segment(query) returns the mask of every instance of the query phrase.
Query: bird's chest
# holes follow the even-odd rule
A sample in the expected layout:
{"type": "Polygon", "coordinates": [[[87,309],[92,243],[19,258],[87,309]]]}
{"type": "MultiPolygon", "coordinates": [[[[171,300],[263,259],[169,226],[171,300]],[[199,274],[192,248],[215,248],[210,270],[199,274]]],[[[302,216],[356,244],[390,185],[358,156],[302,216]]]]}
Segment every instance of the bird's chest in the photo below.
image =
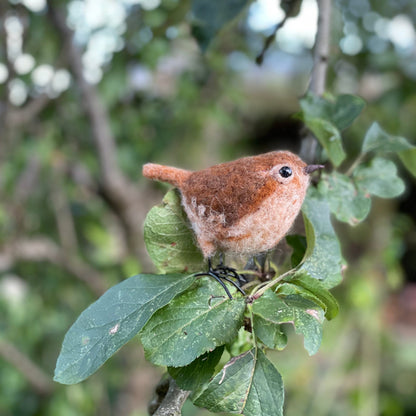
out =
{"type": "Polygon", "coordinates": [[[301,195],[292,195],[282,198],[282,195],[273,194],[266,199],[256,211],[249,214],[240,219],[236,224],[228,228],[223,243],[226,249],[236,252],[247,253],[257,253],[269,250],[275,246],[284,235],[288,232],[300,209],[303,198],[301,195]]]}

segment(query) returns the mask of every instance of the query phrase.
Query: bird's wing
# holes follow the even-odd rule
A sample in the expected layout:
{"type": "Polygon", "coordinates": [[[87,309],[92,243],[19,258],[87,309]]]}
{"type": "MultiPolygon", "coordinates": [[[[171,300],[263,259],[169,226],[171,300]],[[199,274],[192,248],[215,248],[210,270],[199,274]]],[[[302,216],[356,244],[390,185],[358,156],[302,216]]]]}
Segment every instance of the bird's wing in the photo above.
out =
{"type": "Polygon", "coordinates": [[[213,167],[192,173],[183,185],[182,193],[189,203],[193,202],[197,206],[201,205],[205,207],[203,211],[207,216],[211,214],[224,214],[225,221],[224,226],[229,227],[245,216],[257,210],[261,204],[271,193],[275,192],[277,184],[264,170],[259,170],[257,166],[250,166],[249,162],[241,163],[236,162],[213,166],[213,167]]]}

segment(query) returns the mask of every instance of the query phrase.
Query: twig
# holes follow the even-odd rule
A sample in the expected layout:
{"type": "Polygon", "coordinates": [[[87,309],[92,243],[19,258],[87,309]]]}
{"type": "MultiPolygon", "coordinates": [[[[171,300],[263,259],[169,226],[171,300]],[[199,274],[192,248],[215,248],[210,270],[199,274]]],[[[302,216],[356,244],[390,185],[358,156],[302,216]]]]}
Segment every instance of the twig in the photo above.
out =
{"type": "Polygon", "coordinates": [[[285,14],[284,18],[275,26],[272,32],[265,40],[263,48],[260,54],[256,57],[256,64],[261,65],[265,54],[269,48],[272,42],[275,38],[278,31],[284,26],[288,18],[296,17],[299,13],[302,2],[302,0],[282,0],[280,3],[280,7],[284,10],[285,14]]]}
{"type": "Polygon", "coordinates": [[[7,148],[10,141],[10,131],[6,128],[6,124],[11,105],[8,98],[8,84],[12,78],[14,71],[14,67],[9,59],[7,36],[5,21],[8,13],[8,7],[6,6],[6,2],[0,2],[0,60],[5,63],[7,70],[8,76],[5,82],[6,88],[2,88],[3,92],[2,101],[0,101],[0,128],[2,133],[0,140],[0,163],[7,159],[7,148]]]}
{"type": "Polygon", "coordinates": [[[73,42],[73,34],[66,24],[64,17],[54,6],[52,0],[47,0],[48,13],[52,21],[63,41],[63,46],[67,52],[68,56],[68,62],[73,73],[82,95],[84,108],[91,122],[93,136],[98,152],[99,160],[104,182],[110,184],[118,182],[122,176],[117,163],[116,156],[116,147],[114,138],[108,120],[108,116],[95,87],[86,81],[83,71],[82,55],[78,48],[73,42]]]}
{"type": "Polygon", "coordinates": [[[74,221],[67,195],[64,190],[64,183],[62,171],[63,169],[63,164],[55,162],[52,170],[53,174],[50,180],[51,191],[50,196],[51,206],[54,214],[59,236],[59,238],[62,248],[68,253],[75,255],[78,249],[78,244],[74,221]]]}
{"type": "Polygon", "coordinates": [[[367,156],[367,153],[360,153],[359,155],[351,165],[345,173],[346,176],[351,176],[355,170],[355,168],[363,162],[367,156]]]}
{"type": "Polygon", "coordinates": [[[54,389],[54,387],[50,377],[46,373],[24,354],[20,351],[12,344],[0,338],[0,356],[16,368],[25,378],[37,393],[43,395],[48,395],[52,393],[54,389]]]}
{"type": "Polygon", "coordinates": [[[330,41],[331,6],[331,0],[318,0],[319,15],[318,16],[318,25],[314,51],[314,63],[309,90],[313,93],[320,96],[324,93],[325,89],[329,55],[330,41]]]}
{"type": "Polygon", "coordinates": [[[162,379],[162,383],[157,386],[157,393],[163,397],[163,398],[158,406],[155,410],[149,409],[150,414],[153,416],[180,416],[182,407],[189,395],[191,391],[186,391],[179,388],[173,378],[170,377],[166,379],[162,379]],[[168,388],[166,392],[166,387],[168,388]]]}
{"type": "Polygon", "coordinates": [[[43,261],[48,261],[54,264],[61,266],[74,276],[85,283],[95,294],[99,296],[103,294],[106,289],[106,287],[102,280],[101,275],[88,265],[84,263],[77,257],[72,256],[47,237],[39,237],[37,238],[23,239],[15,241],[2,248],[0,252],[0,270],[5,270],[11,267],[13,263],[19,260],[32,261],[38,262],[43,261]]]}
{"type": "Polygon", "coordinates": [[[270,35],[265,39],[262,51],[260,53],[256,58],[256,63],[260,66],[263,62],[265,54],[269,48],[272,42],[275,38],[278,31],[279,30],[283,27],[287,20],[289,16],[286,14],[284,18],[277,24],[270,35]]]}
{"type": "Polygon", "coordinates": [[[12,209],[16,209],[17,206],[25,206],[28,198],[36,189],[37,184],[39,179],[39,175],[41,168],[41,163],[39,159],[38,155],[35,154],[30,156],[26,164],[18,178],[17,178],[12,199],[12,209]]]}
{"type": "Polygon", "coordinates": [[[18,109],[16,108],[11,108],[7,115],[6,123],[9,128],[15,128],[29,123],[37,117],[37,115],[43,111],[45,107],[49,104],[51,100],[49,96],[45,94],[41,94],[27,103],[24,107],[18,109]]]}
{"type": "Polygon", "coordinates": [[[117,215],[121,223],[131,251],[145,264],[147,258],[143,244],[140,218],[144,217],[144,205],[138,187],[125,176],[118,165],[116,143],[111,128],[108,114],[95,86],[87,82],[83,73],[82,53],[73,41],[73,34],[66,24],[64,18],[56,8],[52,0],[47,0],[48,13],[61,39],[67,54],[67,60],[81,94],[85,112],[90,121],[94,141],[100,166],[100,194],[117,215]]]}

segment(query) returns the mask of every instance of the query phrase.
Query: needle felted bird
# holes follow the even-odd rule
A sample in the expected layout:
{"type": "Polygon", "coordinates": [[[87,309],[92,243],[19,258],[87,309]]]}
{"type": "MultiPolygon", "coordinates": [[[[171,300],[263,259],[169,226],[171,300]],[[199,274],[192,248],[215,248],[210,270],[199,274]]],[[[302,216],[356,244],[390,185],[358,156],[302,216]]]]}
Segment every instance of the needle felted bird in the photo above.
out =
{"type": "Polygon", "coordinates": [[[179,189],[183,206],[196,236],[197,241],[205,259],[208,259],[210,270],[207,274],[215,278],[221,283],[230,297],[229,291],[221,280],[229,281],[239,288],[229,277],[236,277],[241,284],[241,277],[232,269],[221,266],[217,269],[212,269],[211,260],[216,252],[246,255],[253,255],[273,249],[289,230],[299,212],[309,184],[309,174],[324,166],[318,165],[307,165],[296,155],[288,151],[276,151],[268,153],[244,158],[220,164],[198,171],[191,171],[150,163],[143,165],[143,175],[148,178],[168,183],[179,189]]]}

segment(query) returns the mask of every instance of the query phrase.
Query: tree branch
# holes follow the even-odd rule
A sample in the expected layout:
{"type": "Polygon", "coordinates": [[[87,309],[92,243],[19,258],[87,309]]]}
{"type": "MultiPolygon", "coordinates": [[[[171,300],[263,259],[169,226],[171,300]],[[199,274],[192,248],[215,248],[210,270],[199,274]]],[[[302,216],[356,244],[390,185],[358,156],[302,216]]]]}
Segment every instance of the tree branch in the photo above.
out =
{"type": "Polygon", "coordinates": [[[50,97],[45,94],[41,94],[28,102],[24,107],[20,108],[10,108],[10,109],[6,116],[6,123],[9,128],[15,128],[29,123],[37,117],[51,101],[50,97]]]}
{"type": "Polygon", "coordinates": [[[5,23],[6,17],[8,13],[8,8],[5,2],[0,2],[0,59],[5,63],[8,74],[5,84],[6,88],[3,88],[3,97],[1,97],[3,101],[0,101],[0,128],[2,132],[0,142],[0,163],[7,159],[7,147],[10,141],[10,131],[6,127],[7,117],[11,107],[8,95],[8,85],[14,72],[14,68],[9,58],[6,26],[5,23]]]}
{"type": "Polygon", "coordinates": [[[83,73],[82,53],[72,40],[73,34],[68,27],[63,17],[55,7],[52,0],[47,0],[48,12],[50,18],[62,40],[63,46],[67,52],[67,60],[81,94],[85,112],[90,121],[95,146],[97,150],[100,167],[100,183],[99,190],[100,194],[117,215],[121,223],[131,252],[146,265],[148,262],[142,239],[141,219],[144,215],[145,206],[138,187],[123,175],[117,161],[116,141],[112,133],[108,114],[100,98],[96,87],[87,82],[83,73]]]}
{"type": "Polygon", "coordinates": [[[276,24],[271,34],[267,36],[264,42],[263,48],[256,58],[256,62],[259,66],[263,63],[264,57],[272,42],[275,40],[277,32],[284,26],[289,16],[286,13],[284,17],[278,24],[276,24]]]}
{"type": "Polygon", "coordinates": [[[0,356],[12,365],[22,374],[32,387],[38,394],[47,395],[51,394],[54,390],[54,386],[49,376],[39,367],[24,354],[13,345],[3,339],[0,339],[0,356]]]}
{"type": "MultiPolygon", "coordinates": [[[[331,0],[318,0],[318,25],[314,49],[314,64],[309,87],[309,91],[320,97],[325,91],[328,62],[329,58],[330,38],[331,8],[331,0]]],[[[304,137],[301,144],[300,155],[305,162],[310,163],[314,161],[316,156],[317,140],[310,131],[304,137]]]]}
{"type": "Polygon", "coordinates": [[[320,96],[325,92],[326,80],[329,56],[330,40],[331,7],[331,0],[318,0],[319,15],[318,16],[318,25],[314,50],[314,64],[309,88],[310,92],[320,96]]]}
{"type": "Polygon", "coordinates": [[[64,190],[63,168],[65,168],[64,164],[58,161],[54,163],[52,170],[53,174],[50,180],[51,187],[50,196],[51,205],[55,218],[59,236],[60,244],[65,251],[74,256],[78,250],[78,243],[74,220],[67,195],[64,190]]]}
{"type": "Polygon", "coordinates": [[[174,379],[170,377],[166,378],[164,377],[156,388],[157,397],[154,403],[149,404],[149,413],[153,416],[181,416],[181,410],[190,393],[190,391],[183,390],[178,387],[174,379]]]}
{"type": "Polygon", "coordinates": [[[259,55],[256,58],[256,64],[261,65],[264,59],[265,54],[273,41],[276,39],[276,35],[279,30],[286,24],[287,19],[295,17],[299,14],[300,8],[301,8],[302,0],[281,0],[280,5],[281,9],[285,12],[284,18],[280,22],[276,24],[271,34],[267,36],[264,42],[263,48],[259,55]]]}
{"type": "Polygon", "coordinates": [[[39,175],[41,168],[41,163],[39,159],[38,155],[34,154],[29,157],[26,164],[18,178],[17,178],[12,199],[12,208],[14,211],[18,209],[18,206],[25,206],[27,200],[32,193],[36,190],[39,179],[39,175]]]}
{"type": "Polygon", "coordinates": [[[46,237],[40,237],[36,238],[27,238],[15,241],[6,246],[4,246],[0,252],[0,271],[9,269],[14,262],[21,260],[38,262],[41,261],[47,261],[62,267],[81,281],[82,281],[98,296],[102,295],[106,289],[106,287],[102,280],[101,275],[88,265],[82,262],[78,257],[72,256],[54,242],[46,237]]]}

